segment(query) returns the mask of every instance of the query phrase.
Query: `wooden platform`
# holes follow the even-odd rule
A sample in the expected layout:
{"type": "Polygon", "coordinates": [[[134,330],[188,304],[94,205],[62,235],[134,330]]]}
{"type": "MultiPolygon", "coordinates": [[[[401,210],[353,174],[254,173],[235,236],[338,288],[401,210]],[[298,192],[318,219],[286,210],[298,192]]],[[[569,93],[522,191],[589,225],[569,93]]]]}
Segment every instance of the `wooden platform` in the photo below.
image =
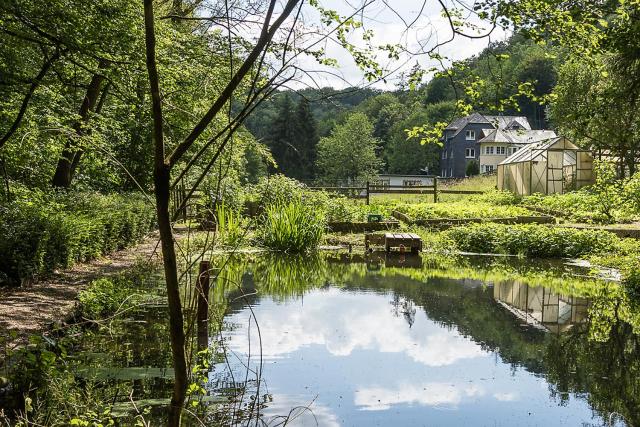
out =
{"type": "Polygon", "coordinates": [[[389,252],[393,249],[397,249],[401,252],[408,252],[417,253],[422,250],[422,240],[417,234],[411,233],[387,233],[383,234],[365,234],[365,249],[368,250],[371,245],[377,245],[384,246],[386,252],[389,252]]]}

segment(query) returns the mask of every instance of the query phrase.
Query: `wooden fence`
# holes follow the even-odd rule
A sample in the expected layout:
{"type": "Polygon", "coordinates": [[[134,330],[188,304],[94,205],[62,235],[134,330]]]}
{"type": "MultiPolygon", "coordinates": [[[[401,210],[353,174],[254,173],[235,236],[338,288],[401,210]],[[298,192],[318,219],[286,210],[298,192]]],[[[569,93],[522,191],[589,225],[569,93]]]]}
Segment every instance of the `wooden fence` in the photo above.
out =
{"type": "Polygon", "coordinates": [[[409,186],[399,185],[373,184],[368,182],[363,186],[312,186],[308,189],[338,193],[356,199],[365,199],[366,205],[370,204],[371,195],[376,194],[405,194],[432,195],[434,204],[438,202],[438,196],[441,194],[483,194],[483,191],[438,189],[438,177],[432,176],[428,176],[432,181],[433,185],[413,185],[409,186]]]}

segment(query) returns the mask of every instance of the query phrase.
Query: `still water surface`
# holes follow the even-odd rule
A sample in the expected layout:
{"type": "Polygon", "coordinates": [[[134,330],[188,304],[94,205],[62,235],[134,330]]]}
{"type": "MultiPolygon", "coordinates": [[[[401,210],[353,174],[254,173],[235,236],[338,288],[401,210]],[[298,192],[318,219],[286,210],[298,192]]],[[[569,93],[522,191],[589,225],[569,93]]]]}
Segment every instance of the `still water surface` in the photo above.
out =
{"type": "MultiPolygon", "coordinates": [[[[429,274],[419,259],[412,268],[386,268],[383,258],[378,264],[347,264],[324,259],[319,272],[265,271],[250,262],[239,267],[238,281],[243,289],[231,295],[234,302],[226,315],[224,336],[228,362],[215,365],[209,376],[211,390],[234,381],[258,396],[264,404],[262,411],[268,421],[295,408],[291,425],[350,426],[427,425],[521,426],[625,425],[621,415],[610,408],[626,407],[625,418],[638,417],[637,398],[624,395],[638,383],[624,376],[615,351],[606,343],[592,344],[588,339],[590,299],[557,293],[551,288],[519,280],[471,279],[459,277],[461,272],[429,274]],[[288,292],[262,283],[280,277],[288,292]],[[584,355],[584,348],[590,348],[595,353],[584,355]],[[246,366],[252,367],[248,377],[246,366]]],[[[544,266],[562,275],[569,267],[544,266]]],[[[490,261],[475,261],[479,269],[490,261]]]]}

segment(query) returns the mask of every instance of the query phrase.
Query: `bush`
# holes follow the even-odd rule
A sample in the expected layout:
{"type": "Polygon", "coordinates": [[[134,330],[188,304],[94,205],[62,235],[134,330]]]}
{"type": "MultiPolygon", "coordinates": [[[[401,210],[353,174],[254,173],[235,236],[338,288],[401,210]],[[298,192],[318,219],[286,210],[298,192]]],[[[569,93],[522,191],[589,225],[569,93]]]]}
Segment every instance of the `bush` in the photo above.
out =
{"type": "Polygon", "coordinates": [[[109,252],[126,247],[139,239],[152,228],[155,222],[155,213],[152,205],[139,195],[102,195],[95,193],[83,193],[47,194],[35,191],[22,194],[0,208],[0,284],[7,283],[15,284],[38,275],[49,273],[59,268],[68,268],[76,262],[89,260],[109,252]]]}
{"type": "Polygon", "coordinates": [[[267,207],[264,220],[261,225],[259,232],[261,242],[265,246],[276,250],[300,253],[316,248],[322,239],[326,224],[326,218],[321,209],[316,209],[303,203],[299,200],[281,204],[274,204],[267,207]]]}
{"type": "Polygon", "coordinates": [[[623,272],[622,278],[622,282],[628,295],[631,297],[634,302],[640,302],[640,260],[635,260],[635,261],[626,266],[623,272]]]}
{"type": "Polygon", "coordinates": [[[621,240],[613,234],[602,230],[580,230],[572,228],[551,227],[540,225],[510,225],[486,223],[454,228],[445,232],[446,237],[453,241],[456,248],[463,251],[483,253],[501,253],[543,258],[554,258],[567,257],[574,258],[607,253],[617,251],[621,246],[621,240]]]}

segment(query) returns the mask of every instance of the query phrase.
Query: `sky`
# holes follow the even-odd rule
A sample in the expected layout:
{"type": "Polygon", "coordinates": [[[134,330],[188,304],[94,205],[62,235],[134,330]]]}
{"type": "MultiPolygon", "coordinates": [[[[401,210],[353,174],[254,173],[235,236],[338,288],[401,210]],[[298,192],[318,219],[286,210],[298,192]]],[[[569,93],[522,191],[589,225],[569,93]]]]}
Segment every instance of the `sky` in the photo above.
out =
{"type": "MultiPolygon", "coordinates": [[[[365,1],[372,3],[357,17],[363,21],[363,28],[350,34],[349,41],[363,47],[362,34],[365,29],[373,31],[373,45],[400,44],[413,52],[424,51],[451,38],[452,32],[447,19],[442,14],[442,8],[438,0],[320,0],[320,6],[337,11],[341,16],[352,15],[365,1]],[[408,29],[406,23],[412,23],[408,29]]],[[[291,84],[292,88],[299,89],[307,86],[316,87],[331,86],[337,88],[343,88],[349,86],[362,86],[368,84],[348,52],[336,43],[324,41],[320,45],[326,50],[326,56],[337,60],[338,66],[334,68],[319,65],[314,59],[306,57],[299,60],[299,67],[309,73],[297,73],[300,77],[299,81],[291,84]]],[[[478,53],[491,42],[504,40],[509,36],[505,30],[499,28],[492,31],[488,37],[480,39],[473,39],[457,36],[452,41],[437,49],[438,53],[452,60],[465,59],[478,53]]],[[[410,71],[417,63],[424,69],[440,65],[426,55],[402,55],[399,60],[389,61],[386,53],[378,56],[378,62],[389,70],[397,70],[385,81],[375,82],[372,87],[390,90],[396,88],[401,79],[401,74],[410,71]]],[[[482,22],[470,12],[472,3],[468,0],[443,0],[447,7],[456,7],[464,11],[464,19],[480,26],[479,30],[469,29],[465,30],[468,34],[488,33],[489,25],[482,22]]],[[[312,30],[320,24],[320,14],[308,4],[303,11],[304,30],[312,30]]],[[[314,36],[306,36],[307,43],[315,42],[314,36]]],[[[428,74],[424,80],[429,80],[428,74]]]]}

